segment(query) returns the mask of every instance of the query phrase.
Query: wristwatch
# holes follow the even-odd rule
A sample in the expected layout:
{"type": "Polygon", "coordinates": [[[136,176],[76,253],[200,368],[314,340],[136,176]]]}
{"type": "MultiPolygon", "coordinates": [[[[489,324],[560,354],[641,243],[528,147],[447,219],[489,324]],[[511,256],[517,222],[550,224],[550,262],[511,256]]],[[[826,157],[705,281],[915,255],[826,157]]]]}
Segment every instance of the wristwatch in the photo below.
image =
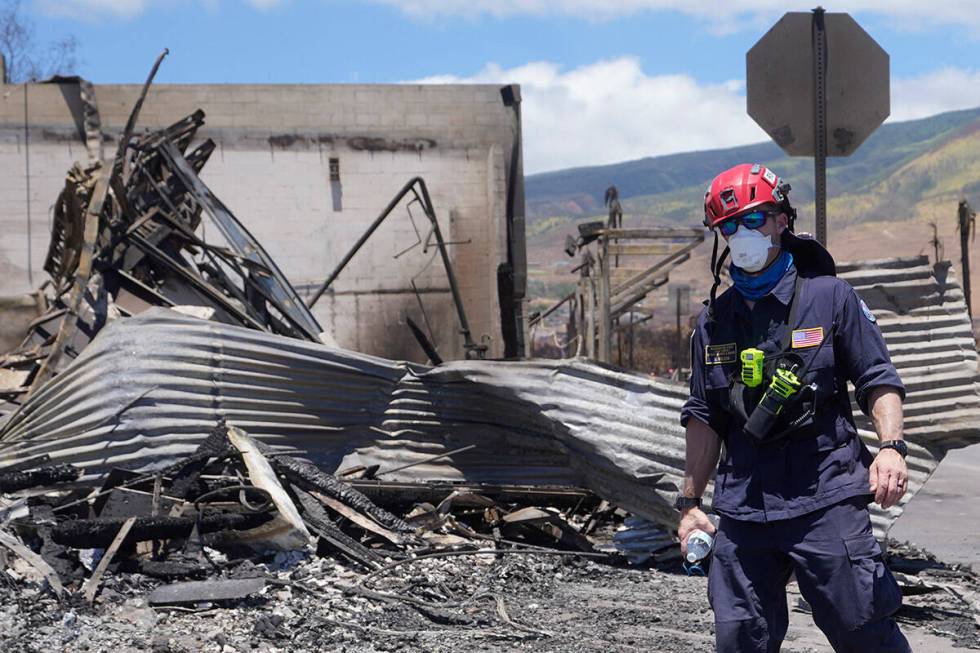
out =
{"type": "Polygon", "coordinates": [[[903,440],[894,439],[882,442],[878,450],[888,449],[888,448],[896,450],[903,458],[906,458],[908,454],[908,448],[907,443],[903,440]]]}
{"type": "Polygon", "coordinates": [[[681,511],[692,508],[702,508],[702,501],[701,497],[686,497],[679,495],[675,501],[674,506],[678,511],[681,511]]]}

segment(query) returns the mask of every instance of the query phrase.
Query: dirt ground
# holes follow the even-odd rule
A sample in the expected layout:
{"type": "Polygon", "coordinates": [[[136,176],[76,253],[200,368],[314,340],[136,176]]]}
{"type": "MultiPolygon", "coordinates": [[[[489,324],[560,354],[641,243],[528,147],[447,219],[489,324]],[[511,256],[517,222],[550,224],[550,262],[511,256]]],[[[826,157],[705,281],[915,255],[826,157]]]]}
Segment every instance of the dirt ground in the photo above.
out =
{"type": "MultiPolygon", "coordinates": [[[[471,556],[414,561],[369,580],[353,593],[343,593],[364,578],[324,557],[239,564],[222,572],[225,577],[267,576],[270,580],[263,593],[223,605],[205,603],[177,608],[148,607],[147,594],[159,582],[137,574],[111,576],[93,609],[76,600],[60,605],[28,585],[6,579],[0,597],[0,645],[5,652],[75,651],[125,653],[150,650],[156,653],[202,651],[328,651],[370,653],[378,651],[497,652],[524,650],[546,652],[713,651],[713,624],[706,597],[706,579],[686,576],[675,562],[648,569],[606,565],[571,556],[514,554],[471,556]]],[[[935,653],[968,648],[980,651],[980,627],[966,606],[943,590],[909,596],[898,618],[917,653],[935,653]]],[[[919,551],[900,549],[892,564],[921,580],[965,582],[976,597],[980,580],[968,570],[939,564],[919,551]]],[[[783,651],[796,653],[832,651],[806,613],[793,609],[791,626],[783,651]]],[[[791,584],[790,606],[797,606],[798,594],[791,584]]]]}

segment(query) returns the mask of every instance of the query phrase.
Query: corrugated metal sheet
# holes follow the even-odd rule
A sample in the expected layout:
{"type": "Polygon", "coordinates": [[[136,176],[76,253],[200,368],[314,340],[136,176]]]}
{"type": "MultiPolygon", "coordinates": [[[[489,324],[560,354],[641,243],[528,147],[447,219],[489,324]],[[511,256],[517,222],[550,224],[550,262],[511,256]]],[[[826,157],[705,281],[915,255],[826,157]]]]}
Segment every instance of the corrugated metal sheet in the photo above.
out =
{"type": "MultiPolygon", "coordinates": [[[[65,372],[43,388],[0,430],[0,462],[45,452],[57,461],[83,465],[90,476],[114,466],[142,468],[160,465],[191,451],[222,418],[269,443],[296,452],[331,471],[376,462],[385,470],[474,443],[476,449],[387,476],[390,480],[465,480],[470,482],[584,486],[638,514],[670,525],[676,517],[668,507],[683,473],[684,436],[676,418],[688,392],[686,386],[619,371],[582,360],[509,362],[460,361],[433,368],[390,361],[254,331],[188,318],[162,308],[109,326],[65,372]]],[[[947,449],[979,441],[980,405],[976,352],[961,293],[946,264],[935,268],[920,258],[841,266],[841,271],[875,312],[909,392],[906,403],[911,498],[933,472],[947,449]]],[[[881,536],[902,511],[905,502],[887,512],[873,510],[875,529],[881,536]]],[[[871,446],[876,439],[866,418],[858,417],[861,434],[871,446]]]]}
{"type": "MultiPolygon", "coordinates": [[[[887,511],[874,506],[871,516],[877,532],[885,532],[934,471],[948,450],[980,442],[980,380],[976,345],[962,290],[948,261],[930,265],[927,256],[846,263],[838,266],[839,276],[852,284],[877,318],[894,363],[907,389],[904,411],[905,438],[911,443],[908,461],[910,472],[909,491],[899,505],[887,511]]],[[[877,440],[871,422],[854,405],[854,412],[860,435],[874,452],[877,440]]]]}
{"type": "Polygon", "coordinates": [[[189,318],[165,309],[154,309],[138,317],[120,320],[105,329],[65,372],[39,390],[4,426],[0,436],[0,459],[9,460],[46,451],[54,461],[81,464],[91,476],[115,466],[142,468],[163,464],[191,451],[222,418],[271,444],[306,452],[303,456],[331,471],[360,463],[380,463],[383,469],[421,460],[431,454],[475,444],[472,451],[387,476],[392,480],[444,479],[486,483],[585,485],[632,511],[653,519],[671,514],[667,501],[654,491],[682,467],[682,434],[676,416],[685,397],[681,388],[581,361],[538,361],[522,363],[458,362],[434,368],[398,363],[251,330],[189,318]]]}

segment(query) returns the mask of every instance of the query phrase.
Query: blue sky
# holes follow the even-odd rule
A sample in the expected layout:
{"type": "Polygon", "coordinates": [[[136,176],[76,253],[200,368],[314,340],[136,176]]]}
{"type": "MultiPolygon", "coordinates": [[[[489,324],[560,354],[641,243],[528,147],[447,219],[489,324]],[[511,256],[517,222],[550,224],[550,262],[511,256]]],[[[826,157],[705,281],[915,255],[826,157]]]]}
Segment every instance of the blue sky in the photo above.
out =
{"type": "MultiPolygon", "coordinates": [[[[723,2],[662,0],[24,0],[41,42],[72,34],[80,41],[80,74],[97,83],[141,83],[158,51],[167,46],[171,51],[156,80],[173,83],[385,83],[418,80],[437,82],[519,82],[524,86],[526,163],[530,172],[758,141],[766,137],[744,114],[744,53],[786,9],[807,10],[815,3],[738,0],[723,2]]],[[[980,104],[980,21],[975,0],[845,0],[827,10],[849,11],[891,56],[893,119],[907,119],[980,104]]]]}

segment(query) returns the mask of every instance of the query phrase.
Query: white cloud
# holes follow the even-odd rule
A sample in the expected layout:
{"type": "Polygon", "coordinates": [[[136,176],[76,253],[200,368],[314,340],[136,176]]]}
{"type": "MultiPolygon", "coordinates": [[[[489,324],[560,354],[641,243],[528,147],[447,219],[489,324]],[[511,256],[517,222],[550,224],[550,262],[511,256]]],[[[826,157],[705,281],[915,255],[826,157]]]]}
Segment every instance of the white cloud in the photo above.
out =
{"type": "MultiPolygon", "coordinates": [[[[449,15],[474,17],[484,15],[503,17],[521,15],[565,15],[591,20],[603,20],[645,12],[671,10],[698,18],[722,31],[733,31],[741,27],[756,29],[759,21],[770,22],[786,11],[809,11],[816,4],[810,0],[652,0],[371,0],[372,2],[393,6],[414,17],[445,16],[449,15]]],[[[882,15],[907,28],[952,24],[970,26],[975,30],[980,29],[980,17],[975,0],[943,0],[939,2],[923,2],[919,0],[838,0],[831,11],[860,12],[882,15]]]]}
{"type": "MultiPolygon", "coordinates": [[[[493,63],[471,77],[444,75],[425,78],[412,83],[521,83],[525,168],[528,173],[579,166],[605,164],[671,153],[727,147],[764,141],[769,137],[747,116],[743,82],[734,80],[720,84],[704,84],[687,75],[646,75],[635,57],[622,57],[565,71],[552,62],[534,62],[507,70],[493,63]]],[[[919,77],[892,80],[891,121],[914,119],[953,110],[980,106],[980,71],[945,68],[919,77]]]]}
{"type": "Polygon", "coordinates": [[[521,83],[525,165],[527,173],[578,166],[603,164],[675,152],[720,148],[765,140],[766,135],[746,114],[743,83],[734,81],[717,84],[701,84],[688,75],[646,75],[636,58],[625,57],[596,63],[564,72],[555,63],[537,62],[510,69],[491,64],[472,77],[439,76],[418,80],[412,83],[521,83]]]}
{"type": "Polygon", "coordinates": [[[943,112],[980,106],[980,71],[947,67],[918,77],[892,80],[891,121],[915,119],[943,112]]]}

